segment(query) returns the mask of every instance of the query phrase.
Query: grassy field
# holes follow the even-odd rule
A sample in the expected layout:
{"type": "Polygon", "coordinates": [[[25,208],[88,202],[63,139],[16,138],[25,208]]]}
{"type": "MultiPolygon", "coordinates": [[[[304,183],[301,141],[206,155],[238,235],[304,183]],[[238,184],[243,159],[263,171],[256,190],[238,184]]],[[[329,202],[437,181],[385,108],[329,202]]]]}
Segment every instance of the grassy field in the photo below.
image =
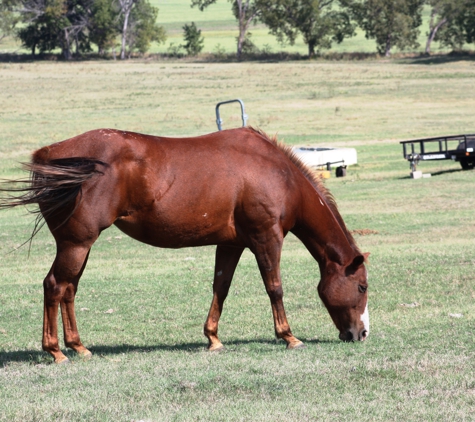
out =
{"type": "MultiPolygon", "coordinates": [[[[27,246],[14,251],[31,233],[33,218],[23,210],[0,212],[0,421],[175,421],[360,420],[455,421],[472,420],[475,403],[475,257],[475,228],[473,224],[475,171],[464,172],[456,162],[422,163],[419,168],[433,177],[412,181],[398,141],[415,137],[474,132],[475,65],[473,61],[438,58],[428,60],[253,63],[235,64],[161,61],[0,64],[0,178],[19,177],[18,163],[27,160],[31,150],[97,127],[111,127],[164,135],[197,135],[215,130],[215,102],[238,97],[245,101],[250,124],[277,135],[287,143],[356,147],[359,164],[349,169],[347,178],[327,180],[350,230],[361,230],[369,235],[355,235],[362,250],[371,252],[369,269],[371,333],[367,342],[348,344],[337,341],[338,334],[317,294],[318,266],[294,236],[286,239],[282,265],[286,308],[293,333],[307,344],[307,349],[290,352],[274,340],[271,310],[253,256],[247,251],[241,260],[224,311],[219,333],[227,351],[219,354],[206,353],[202,327],[210,304],[214,248],[159,250],[137,243],[113,228],[105,231],[95,245],[79,287],[77,302],[78,322],[83,341],[95,355],[85,363],[72,354],[70,366],[55,366],[41,350],[42,281],[54,257],[55,245],[46,229],[33,242],[30,257],[27,246]]],[[[224,110],[224,127],[240,126],[238,111],[231,106],[224,110]]]]}

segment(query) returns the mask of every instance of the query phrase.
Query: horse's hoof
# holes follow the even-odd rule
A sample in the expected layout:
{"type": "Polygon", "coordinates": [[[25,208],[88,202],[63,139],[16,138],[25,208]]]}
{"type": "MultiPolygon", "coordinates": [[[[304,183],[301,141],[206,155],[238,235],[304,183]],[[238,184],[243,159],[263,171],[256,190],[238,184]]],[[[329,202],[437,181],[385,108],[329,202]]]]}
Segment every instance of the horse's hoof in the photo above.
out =
{"type": "Polygon", "coordinates": [[[220,352],[225,350],[223,345],[220,343],[212,345],[211,344],[208,348],[208,351],[211,352],[220,352]]]}
{"type": "Polygon", "coordinates": [[[92,354],[89,350],[85,349],[87,350],[80,352],[79,353],[80,358],[84,360],[88,360],[92,358],[92,354]]]}
{"type": "Polygon", "coordinates": [[[292,342],[287,344],[287,349],[301,349],[306,348],[306,346],[303,342],[299,341],[295,341],[297,342],[292,342]]]}
{"type": "Polygon", "coordinates": [[[60,357],[55,359],[54,362],[56,364],[61,364],[59,365],[68,364],[70,363],[70,361],[66,356],[62,356],[60,357]]]}

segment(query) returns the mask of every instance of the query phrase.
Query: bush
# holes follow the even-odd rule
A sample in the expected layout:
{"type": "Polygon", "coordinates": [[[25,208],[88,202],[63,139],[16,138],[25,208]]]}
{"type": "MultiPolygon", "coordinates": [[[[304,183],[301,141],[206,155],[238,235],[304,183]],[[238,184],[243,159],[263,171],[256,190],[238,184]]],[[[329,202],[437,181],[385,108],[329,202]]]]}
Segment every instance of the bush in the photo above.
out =
{"type": "Polygon", "coordinates": [[[201,31],[196,26],[194,22],[190,24],[185,24],[183,27],[185,44],[181,46],[185,49],[188,55],[194,56],[200,53],[204,46],[204,39],[201,35],[201,31]]]}

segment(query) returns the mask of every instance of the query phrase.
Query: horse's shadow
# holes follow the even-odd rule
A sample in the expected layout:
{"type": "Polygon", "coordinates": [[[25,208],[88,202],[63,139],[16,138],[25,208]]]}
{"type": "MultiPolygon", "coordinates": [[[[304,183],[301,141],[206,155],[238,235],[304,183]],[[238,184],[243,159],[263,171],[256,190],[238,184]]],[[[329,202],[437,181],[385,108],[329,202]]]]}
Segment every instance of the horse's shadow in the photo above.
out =
{"type": "MultiPolygon", "coordinates": [[[[94,357],[99,357],[106,358],[117,355],[136,353],[147,353],[156,351],[177,352],[190,352],[198,353],[207,351],[205,342],[192,342],[170,345],[165,344],[149,346],[140,346],[127,344],[115,345],[98,345],[89,348],[94,357]]],[[[53,363],[52,359],[47,353],[37,350],[21,350],[17,351],[5,352],[0,353],[0,367],[4,367],[12,363],[29,363],[35,365],[53,363]]],[[[280,348],[285,347],[284,341],[277,342],[274,340],[257,339],[253,340],[236,340],[224,342],[224,351],[231,351],[242,346],[259,344],[264,345],[275,345],[280,348]]],[[[339,340],[315,339],[304,340],[305,345],[316,344],[330,344],[339,343],[339,340]]],[[[71,350],[68,349],[63,351],[67,357],[74,361],[80,358],[71,350]]],[[[274,353],[275,348],[265,349],[270,353],[274,353]]]]}

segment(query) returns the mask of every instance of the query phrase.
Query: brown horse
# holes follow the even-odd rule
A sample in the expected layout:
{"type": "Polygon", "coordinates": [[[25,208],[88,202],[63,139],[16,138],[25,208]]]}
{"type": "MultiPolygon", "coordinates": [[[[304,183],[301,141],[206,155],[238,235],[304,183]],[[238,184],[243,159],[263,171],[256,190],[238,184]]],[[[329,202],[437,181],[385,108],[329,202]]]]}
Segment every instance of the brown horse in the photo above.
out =
{"type": "Polygon", "coordinates": [[[26,165],[32,175],[22,187],[1,189],[5,191],[21,193],[16,198],[8,197],[0,205],[4,208],[35,203],[39,205],[39,217],[44,219],[56,241],[57,253],[51,268],[44,281],[44,321],[42,347],[59,363],[69,360],[59,349],[57,319],[60,304],[66,346],[85,357],[92,355],[81,343],[76,323],[74,302],[79,280],[85,268],[91,247],[103,230],[114,224],[132,238],[157,247],[172,248],[208,245],[217,245],[213,289],[213,298],[204,329],[211,352],[224,347],[218,338],[218,323],[234,272],[243,251],[247,246],[254,254],[272,306],[276,336],[285,340],[288,348],[300,348],[304,344],[292,334],[284,311],[280,269],[280,258],[284,238],[290,230],[300,239],[319,264],[321,276],[318,291],[344,341],[364,340],[370,331],[367,307],[367,275],[364,263],[368,254],[362,254],[345,226],[332,197],[310,170],[286,147],[267,137],[264,133],[248,128],[240,128],[193,138],[166,138],[108,129],[91,131],[73,138],[41,148],[33,154],[32,162],[26,165]]]}

